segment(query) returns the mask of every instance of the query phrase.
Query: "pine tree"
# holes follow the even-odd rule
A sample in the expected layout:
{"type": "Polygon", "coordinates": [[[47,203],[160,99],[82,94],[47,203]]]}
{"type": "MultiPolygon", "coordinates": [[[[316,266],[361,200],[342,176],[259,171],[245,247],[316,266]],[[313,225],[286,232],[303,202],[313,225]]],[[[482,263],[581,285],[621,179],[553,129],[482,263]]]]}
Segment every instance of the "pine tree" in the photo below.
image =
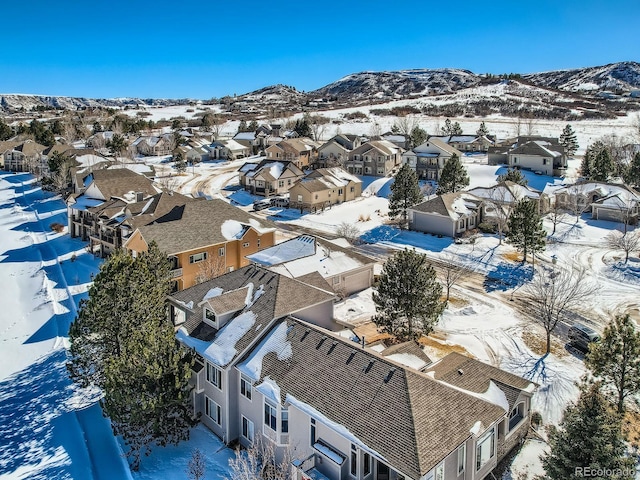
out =
{"type": "Polygon", "coordinates": [[[441,301],[442,291],[442,286],[437,280],[434,268],[427,261],[426,255],[417,253],[413,250],[406,249],[397,253],[386,261],[383,267],[378,286],[372,296],[376,307],[376,314],[373,318],[374,323],[385,332],[393,335],[400,339],[413,339],[418,338],[422,335],[428,335],[433,329],[445,307],[445,303],[441,301]]]}
{"type": "Polygon", "coordinates": [[[586,364],[595,376],[602,380],[603,387],[611,393],[618,412],[622,414],[625,410],[625,403],[640,392],[640,333],[636,329],[634,323],[627,314],[618,316],[605,327],[601,341],[593,345],[585,360],[586,364]]]}
{"type": "Polygon", "coordinates": [[[391,195],[389,199],[389,217],[394,218],[401,214],[403,223],[406,226],[407,218],[407,210],[413,206],[421,202],[424,198],[420,189],[416,173],[408,164],[404,164],[397,173],[391,186],[391,195]]]}
{"type": "Polygon", "coordinates": [[[577,150],[579,146],[576,135],[569,123],[564,128],[559,138],[560,145],[564,147],[567,156],[572,157],[577,150]]]}
{"type": "Polygon", "coordinates": [[[454,154],[446,161],[444,165],[438,181],[438,187],[436,192],[438,195],[460,191],[470,183],[466,168],[462,164],[457,154],[454,154]]]}
{"type": "Polygon", "coordinates": [[[239,122],[238,131],[238,133],[245,132],[247,131],[247,125],[245,120],[244,119],[239,122]]]}
{"type": "Polygon", "coordinates": [[[528,185],[528,180],[521,171],[521,170],[513,168],[509,168],[506,173],[502,174],[497,177],[497,182],[499,183],[509,181],[524,186],[528,185]]]}
{"type": "Polygon", "coordinates": [[[122,135],[114,134],[110,140],[106,142],[106,146],[110,151],[113,156],[117,158],[120,155],[127,149],[127,144],[125,139],[122,135]]]}
{"type": "Polygon", "coordinates": [[[452,131],[451,135],[462,135],[463,133],[462,129],[459,123],[457,121],[453,123],[452,127],[452,131]]]}
{"type": "Polygon", "coordinates": [[[584,178],[593,180],[593,177],[599,173],[596,164],[596,159],[603,150],[606,150],[606,147],[602,141],[599,140],[588,146],[585,152],[581,165],[581,174],[584,178]]]}
{"type": "Polygon", "coordinates": [[[593,161],[591,167],[591,180],[597,181],[606,182],[615,171],[615,165],[608,149],[605,148],[598,152],[593,161]]]}
{"type": "Polygon", "coordinates": [[[172,324],[166,319],[165,299],[170,289],[170,266],[165,255],[152,243],[147,251],[134,259],[123,251],[115,251],[104,264],[89,291],[89,298],[81,302],[78,316],[70,328],[70,359],[67,366],[72,379],[83,387],[97,387],[104,393],[102,404],[106,416],[110,417],[114,433],[122,436],[130,449],[127,453],[134,469],[138,467],[141,453],[146,452],[150,444],[166,445],[175,444],[189,436],[189,430],[193,425],[189,381],[192,362],[191,354],[177,343],[172,324]]]}
{"type": "Polygon", "coordinates": [[[476,130],[476,135],[481,136],[487,136],[489,133],[489,131],[485,124],[484,120],[480,125],[477,131],[476,130]]]}
{"type": "Polygon", "coordinates": [[[14,136],[13,132],[10,126],[7,124],[1,119],[0,120],[0,141],[4,141],[8,140],[14,136]]]}
{"type": "Polygon", "coordinates": [[[508,229],[506,236],[507,242],[515,246],[517,250],[523,252],[523,263],[526,259],[528,253],[532,253],[535,260],[535,253],[544,250],[546,243],[546,232],[543,227],[542,223],[542,219],[537,209],[537,204],[535,200],[522,199],[516,203],[510,215],[507,223],[508,229]]]}
{"type": "Polygon", "coordinates": [[[187,168],[187,165],[184,159],[184,155],[181,151],[177,151],[177,152],[174,156],[174,165],[178,174],[181,174],[185,172],[187,168]]]}
{"type": "Polygon", "coordinates": [[[296,132],[299,137],[312,137],[312,132],[310,126],[306,118],[296,120],[296,122],[293,130],[296,132]]]}
{"type": "Polygon", "coordinates": [[[640,152],[637,152],[628,167],[624,173],[624,181],[628,184],[634,186],[640,186],[640,152]]]}
{"type": "Polygon", "coordinates": [[[541,457],[543,467],[550,480],[571,480],[588,477],[601,480],[629,480],[635,477],[635,469],[633,459],[625,456],[626,447],[621,432],[621,419],[611,408],[609,403],[600,392],[598,384],[582,385],[580,395],[576,403],[566,408],[560,428],[554,428],[550,430],[548,443],[550,448],[549,453],[541,457]],[[598,471],[603,472],[599,476],[598,471]]]}
{"type": "Polygon", "coordinates": [[[425,143],[428,137],[427,132],[418,126],[415,126],[410,133],[410,138],[411,148],[416,147],[425,143]]]}

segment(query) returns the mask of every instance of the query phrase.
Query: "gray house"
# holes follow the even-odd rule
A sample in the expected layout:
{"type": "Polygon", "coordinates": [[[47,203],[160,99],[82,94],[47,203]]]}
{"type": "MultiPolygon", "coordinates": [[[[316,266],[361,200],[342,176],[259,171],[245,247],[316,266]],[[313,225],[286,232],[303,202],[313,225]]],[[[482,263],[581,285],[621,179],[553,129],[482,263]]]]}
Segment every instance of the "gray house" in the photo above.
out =
{"type": "Polygon", "coordinates": [[[185,345],[197,351],[197,363],[193,375],[195,413],[202,413],[202,422],[226,442],[240,437],[242,432],[239,421],[240,375],[234,367],[240,357],[248,352],[258,344],[266,331],[278,320],[292,314],[328,329],[338,328],[333,319],[333,304],[335,296],[329,292],[254,265],[250,265],[175,293],[168,298],[170,318],[177,330],[177,338],[185,345]]]}
{"type": "Polygon", "coordinates": [[[482,220],[482,199],[470,193],[464,192],[457,192],[436,196],[413,207],[408,210],[409,228],[412,230],[455,238],[467,231],[475,228],[482,220]]]}
{"type": "Polygon", "coordinates": [[[294,459],[292,463],[295,479],[366,480],[413,480],[480,479],[487,477],[509,450],[521,440],[528,430],[530,402],[535,386],[529,381],[464,356],[453,354],[430,366],[422,373],[384,356],[299,319],[289,317],[272,325],[257,347],[243,357],[236,365],[240,378],[235,387],[240,393],[236,422],[241,426],[240,443],[249,447],[258,434],[275,446],[279,452],[289,449],[294,459]]]}

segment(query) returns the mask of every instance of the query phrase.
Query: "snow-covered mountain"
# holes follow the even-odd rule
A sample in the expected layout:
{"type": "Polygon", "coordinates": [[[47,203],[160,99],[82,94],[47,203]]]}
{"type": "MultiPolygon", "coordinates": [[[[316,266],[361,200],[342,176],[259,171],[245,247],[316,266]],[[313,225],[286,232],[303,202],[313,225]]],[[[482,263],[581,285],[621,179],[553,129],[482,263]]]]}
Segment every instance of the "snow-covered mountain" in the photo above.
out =
{"type": "Polygon", "coordinates": [[[332,97],[349,98],[354,101],[373,99],[385,99],[447,94],[466,88],[478,85],[482,77],[467,70],[455,69],[416,69],[410,70],[375,72],[369,71],[348,75],[326,86],[311,92],[310,95],[318,97],[332,97]]]}
{"type": "Polygon", "coordinates": [[[603,66],[545,72],[525,75],[522,77],[539,86],[575,92],[609,91],[623,93],[640,89],[640,63],[629,61],[609,64],[603,66]]]}
{"type": "Polygon", "coordinates": [[[55,96],[20,94],[0,94],[0,110],[15,111],[23,110],[28,111],[39,108],[71,109],[105,107],[118,107],[142,105],[153,106],[180,105],[190,103],[187,99],[174,100],[164,99],[115,98],[111,99],[95,99],[79,97],[55,96]]]}

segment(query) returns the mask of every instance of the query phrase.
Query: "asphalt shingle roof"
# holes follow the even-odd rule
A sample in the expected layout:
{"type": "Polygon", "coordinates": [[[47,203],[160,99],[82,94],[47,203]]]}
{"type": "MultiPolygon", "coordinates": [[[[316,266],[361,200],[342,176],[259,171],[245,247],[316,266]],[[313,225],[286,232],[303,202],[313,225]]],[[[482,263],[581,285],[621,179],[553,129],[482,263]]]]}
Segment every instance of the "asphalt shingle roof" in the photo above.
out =
{"type": "Polygon", "coordinates": [[[285,320],[287,324],[287,340],[291,344],[292,354],[287,360],[278,360],[276,353],[267,353],[262,359],[261,380],[267,376],[279,386],[283,396],[287,394],[321,412],[332,421],[344,426],[367,446],[384,457],[393,468],[412,478],[422,477],[467,439],[471,430],[479,420],[485,429],[505,415],[504,410],[498,406],[437,381],[419,372],[405,368],[355,344],[314,326],[289,317],[285,320]]]}

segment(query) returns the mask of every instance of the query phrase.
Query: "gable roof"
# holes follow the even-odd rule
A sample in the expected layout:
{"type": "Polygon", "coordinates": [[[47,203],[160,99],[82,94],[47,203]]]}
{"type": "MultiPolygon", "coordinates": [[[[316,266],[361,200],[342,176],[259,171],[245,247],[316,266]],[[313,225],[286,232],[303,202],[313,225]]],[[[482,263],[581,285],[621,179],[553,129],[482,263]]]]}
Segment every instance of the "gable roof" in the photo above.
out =
{"type": "Polygon", "coordinates": [[[475,393],[481,393],[487,391],[492,381],[504,392],[512,409],[520,391],[533,392],[536,384],[523,378],[456,352],[452,352],[439,361],[429,366],[425,371],[432,373],[435,379],[475,393]]]}
{"type": "Polygon", "coordinates": [[[416,147],[412,150],[414,153],[419,154],[422,152],[426,152],[434,149],[431,147],[435,147],[435,149],[450,156],[456,155],[461,157],[461,152],[438,138],[430,137],[427,141],[420,145],[416,147]]]}
{"type": "Polygon", "coordinates": [[[186,311],[186,320],[183,326],[183,340],[190,340],[186,337],[204,342],[210,342],[216,338],[218,330],[203,321],[203,307],[212,302],[222,310],[227,308],[239,310],[237,316],[250,311],[255,315],[253,327],[244,333],[235,343],[236,351],[241,352],[266,331],[268,325],[272,324],[274,320],[281,318],[289,314],[325,301],[331,301],[335,295],[293,279],[288,278],[254,265],[250,265],[170,295],[168,301],[186,311]],[[226,293],[230,295],[224,299],[226,293]]]}
{"type": "Polygon", "coordinates": [[[491,200],[501,203],[514,203],[524,198],[533,199],[539,199],[542,192],[528,186],[524,186],[511,181],[504,181],[489,187],[477,187],[466,191],[480,198],[491,200]]]}
{"type": "Polygon", "coordinates": [[[159,191],[153,186],[153,182],[145,176],[134,172],[126,168],[109,168],[94,170],[84,178],[85,185],[93,183],[98,190],[102,193],[106,200],[113,197],[124,198],[126,194],[133,192],[141,192],[146,196],[155,195],[159,191]]]}
{"type": "Polygon", "coordinates": [[[211,246],[242,237],[248,228],[253,228],[260,232],[272,231],[272,228],[262,228],[260,223],[246,212],[220,199],[206,200],[202,199],[185,203],[184,205],[175,207],[168,213],[151,223],[139,227],[138,230],[147,244],[154,240],[160,249],[168,254],[174,254],[211,246]]]}
{"type": "Polygon", "coordinates": [[[432,213],[448,217],[455,221],[467,214],[471,213],[477,209],[481,201],[481,199],[470,193],[464,192],[455,192],[436,196],[426,201],[412,207],[410,210],[426,213],[432,213]]]}
{"type": "Polygon", "coordinates": [[[290,404],[306,411],[318,421],[339,424],[343,435],[347,434],[362,442],[361,446],[402,473],[412,478],[421,478],[468,438],[472,429],[480,422],[484,430],[505,416],[505,409],[478,395],[468,393],[398,364],[327,331],[293,318],[289,317],[274,325],[258,346],[242,359],[236,368],[257,381],[277,385],[281,403],[290,404]]]}
{"type": "Polygon", "coordinates": [[[292,161],[282,160],[264,159],[257,163],[247,162],[240,167],[238,171],[243,175],[249,178],[255,178],[257,175],[269,181],[277,180],[282,176],[284,172],[289,171],[297,176],[301,176],[304,174],[292,161]]]}
{"type": "Polygon", "coordinates": [[[543,156],[548,156],[554,158],[564,156],[564,148],[558,145],[554,145],[549,142],[542,140],[533,140],[535,141],[530,141],[520,144],[515,148],[509,151],[509,155],[522,155],[543,156]]]}

